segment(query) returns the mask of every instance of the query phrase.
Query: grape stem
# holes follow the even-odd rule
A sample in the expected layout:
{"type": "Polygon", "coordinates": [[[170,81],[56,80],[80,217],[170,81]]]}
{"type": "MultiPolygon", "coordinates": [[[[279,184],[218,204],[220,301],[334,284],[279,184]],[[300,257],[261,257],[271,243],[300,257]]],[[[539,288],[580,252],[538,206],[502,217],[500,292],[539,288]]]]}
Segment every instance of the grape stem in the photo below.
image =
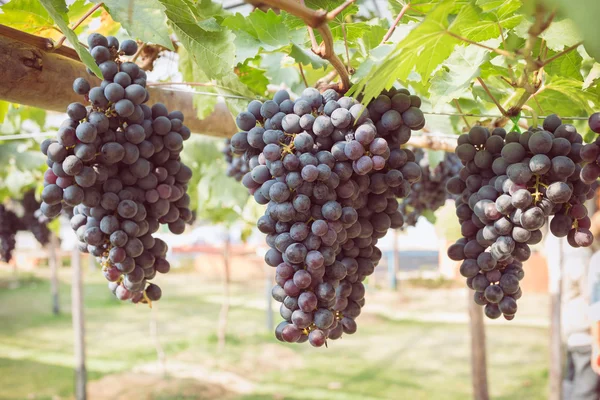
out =
{"type": "Polygon", "coordinates": [[[308,83],[301,63],[298,63],[299,70],[304,83],[307,88],[309,87],[309,85],[308,83]]]}
{"type": "Polygon", "coordinates": [[[351,67],[351,63],[349,54],[349,50],[345,25],[343,22],[340,26],[343,34],[346,53],[347,65],[347,69],[349,73],[353,73],[351,67]]]}
{"type": "Polygon", "coordinates": [[[390,38],[394,31],[396,27],[399,23],[404,14],[407,12],[410,7],[410,3],[408,1],[402,8],[396,18],[387,32],[384,36],[381,42],[381,44],[385,43],[390,38]]]}
{"type": "Polygon", "coordinates": [[[570,52],[578,47],[584,43],[582,41],[573,45],[558,53],[547,59],[542,61],[541,66],[542,67],[543,67],[549,64],[564,55],[570,52]]]}
{"type": "MultiPolygon", "coordinates": [[[[453,99],[453,101],[458,111],[462,114],[463,112],[460,105],[458,100],[457,99],[453,99]]],[[[465,115],[462,115],[462,118],[466,126],[470,131],[471,127],[471,126],[467,120],[465,115]]]]}
{"type": "Polygon", "coordinates": [[[504,56],[510,59],[514,59],[517,57],[514,53],[501,49],[491,47],[471,40],[467,38],[463,37],[448,30],[446,30],[445,33],[457,39],[476,46],[483,48],[496,53],[500,55],[504,56]]]}
{"type": "MultiPolygon", "coordinates": [[[[71,29],[74,30],[78,27],[90,16],[97,10],[101,7],[103,6],[103,5],[102,1],[91,8],[75,23],[71,29]]],[[[64,42],[66,40],[66,36],[64,34],[59,40],[57,43],[55,47],[57,48],[61,46],[64,42]]]]}
{"type": "Polygon", "coordinates": [[[502,114],[503,115],[507,115],[506,110],[502,107],[498,101],[493,95],[481,77],[477,77],[477,80],[494,103],[502,114]]]}
{"type": "Polygon", "coordinates": [[[302,19],[309,27],[317,30],[320,34],[323,41],[319,46],[316,42],[316,38],[313,44],[313,52],[322,58],[330,62],[339,74],[341,81],[338,88],[339,92],[346,92],[350,86],[350,81],[349,74],[344,64],[334,51],[334,43],[332,34],[327,22],[332,20],[346,8],[356,0],[349,0],[330,12],[323,10],[314,10],[307,7],[303,4],[288,0],[262,0],[263,3],[271,7],[283,10],[302,19]]]}
{"type": "Polygon", "coordinates": [[[131,60],[131,62],[136,62],[136,61],[139,57],[141,53],[144,49],[146,47],[146,43],[142,43],[139,47],[137,51],[134,55],[131,60]]]}

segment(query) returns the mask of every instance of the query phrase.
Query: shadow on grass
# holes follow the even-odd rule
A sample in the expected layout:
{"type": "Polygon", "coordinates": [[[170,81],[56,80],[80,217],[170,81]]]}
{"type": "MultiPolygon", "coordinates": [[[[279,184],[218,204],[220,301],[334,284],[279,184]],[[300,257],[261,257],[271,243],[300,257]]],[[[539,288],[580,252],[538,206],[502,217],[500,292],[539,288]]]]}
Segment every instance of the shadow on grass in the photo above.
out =
{"type": "MultiPolygon", "coordinates": [[[[26,394],[28,398],[53,398],[57,396],[64,397],[69,397],[73,395],[74,377],[74,373],[72,369],[67,367],[27,360],[20,360],[0,358],[0,399],[17,399],[26,394]],[[20,371],[16,375],[14,371],[20,371]]],[[[100,376],[92,371],[88,371],[88,378],[91,380],[96,379],[100,376]]]]}

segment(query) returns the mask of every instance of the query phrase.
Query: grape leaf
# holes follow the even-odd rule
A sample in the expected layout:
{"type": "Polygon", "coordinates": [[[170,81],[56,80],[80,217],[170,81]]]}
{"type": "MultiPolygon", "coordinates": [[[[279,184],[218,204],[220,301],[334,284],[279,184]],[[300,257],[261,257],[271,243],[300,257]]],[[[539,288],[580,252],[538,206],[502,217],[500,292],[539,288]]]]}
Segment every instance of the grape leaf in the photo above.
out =
{"type": "MultiPolygon", "coordinates": [[[[600,35],[598,35],[597,23],[598,15],[600,15],[600,2],[596,0],[580,0],[575,4],[570,0],[543,0],[553,7],[558,7],[562,13],[570,18],[574,23],[583,36],[586,50],[590,56],[594,57],[596,60],[600,60],[600,35]]],[[[572,32],[565,32],[569,35],[572,35],[572,32]]]]}
{"type": "Polygon", "coordinates": [[[585,79],[583,87],[585,89],[589,88],[595,82],[600,78],[600,64],[598,63],[594,63],[591,69],[585,79]]]}
{"type": "Polygon", "coordinates": [[[166,15],[173,29],[196,63],[206,74],[209,79],[218,79],[230,73],[234,64],[235,50],[233,32],[223,28],[218,32],[204,30],[199,24],[196,11],[192,10],[187,1],[181,0],[159,0],[166,9],[166,15]]]}
{"type": "MultiPolygon", "coordinates": [[[[326,11],[330,11],[343,4],[345,0],[305,0],[305,5],[309,8],[316,10],[322,9],[326,11]]],[[[356,4],[352,4],[347,7],[331,21],[329,22],[332,27],[337,26],[344,22],[348,16],[358,13],[358,7],[356,4]]],[[[301,28],[305,29],[306,25],[302,19],[286,13],[285,18],[285,22],[288,27],[297,29],[301,28]]]]}
{"type": "MultiPolygon", "coordinates": [[[[390,0],[388,4],[393,14],[397,16],[405,4],[410,3],[410,8],[405,12],[405,16],[412,20],[419,19],[424,15],[429,13],[439,4],[440,0],[390,0]]],[[[470,0],[456,0],[453,4],[458,8],[470,3],[470,0]]]]}
{"type": "Polygon", "coordinates": [[[445,156],[445,152],[441,150],[429,150],[428,148],[427,153],[427,158],[429,162],[429,169],[430,171],[434,169],[444,160],[445,156]]]}
{"type": "MultiPolygon", "coordinates": [[[[205,73],[200,69],[196,67],[188,52],[184,47],[180,46],[178,49],[179,59],[179,70],[182,75],[183,80],[189,82],[207,82],[208,80],[205,73]]],[[[193,104],[197,112],[198,118],[202,119],[209,115],[213,111],[217,101],[217,96],[199,96],[193,96],[193,104]]],[[[201,87],[202,92],[217,93],[215,89],[211,87],[201,87]]]]}
{"type": "Polygon", "coordinates": [[[555,113],[562,117],[571,116],[583,116],[587,113],[593,112],[588,102],[596,100],[594,93],[582,89],[582,82],[577,80],[565,78],[556,78],[542,87],[527,103],[532,108],[539,114],[546,115],[551,113],[555,113]]]}
{"type": "Polygon", "coordinates": [[[26,120],[30,120],[35,122],[40,128],[44,128],[47,114],[45,110],[39,108],[24,106],[19,106],[19,112],[21,119],[21,123],[26,120]]]}
{"type": "Polygon", "coordinates": [[[303,43],[306,36],[306,30],[299,27],[290,27],[284,23],[284,19],[286,18],[285,13],[276,14],[270,8],[267,13],[257,9],[245,17],[238,13],[228,17],[223,20],[222,25],[232,30],[236,36],[235,42],[236,48],[236,61],[243,64],[248,58],[253,58],[259,53],[260,49],[270,52],[285,48],[291,43],[303,43]]]}
{"type": "Polygon", "coordinates": [[[266,94],[269,81],[265,75],[266,70],[253,67],[246,64],[239,64],[236,68],[236,72],[241,82],[242,83],[255,93],[262,95],[266,94]]]}
{"type": "Polygon", "coordinates": [[[579,26],[575,24],[573,20],[567,19],[557,21],[553,21],[546,31],[545,31],[539,36],[544,39],[548,48],[558,52],[565,47],[571,46],[581,41],[581,35],[579,32],[579,26]]]}
{"type": "MultiPolygon", "coordinates": [[[[353,23],[345,23],[342,30],[342,24],[339,24],[332,27],[331,30],[334,40],[338,40],[343,41],[344,37],[343,28],[346,34],[346,39],[350,48],[356,47],[356,45],[360,39],[369,34],[373,26],[365,22],[355,22],[353,23]]],[[[380,42],[387,30],[386,29],[379,39],[380,42]]]]}
{"type": "MultiPolygon", "coordinates": [[[[102,0],[102,1],[113,19],[121,24],[131,37],[136,38],[144,42],[156,43],[173,50],[173,46],[169,36],[169,30],[166,22],[165,11],[165,7],[161,4],[159,0],[146,0],[142,1],[128,0],[102,0]]],[[[99,0],[91,0],[97,3],[101,1],[99,0]]]]}
{"type": "Polygon", "coordinates": [[[452,99],[461,97],[470,85],[473,80],[480,74],[480,66],[488,59],[489,51],[480,47],[471,45],[464,47],[457,47],[450,57],[442,64],[442,67],[435,75],[430,88],[430,100],[433,105],[450,102],[452,99]]]}
{"type": "Polygon", "coordinates": [[[69,28],[67,14],[68,10],[64,0],[40,0],[41,3],[55,23],[66,37],[69,42],[73,47],[81,60],[98,78],[102,79],[102,74],[94,59],[88,51],[79,41],[75,32],[69,28]]]}
{"type": "Polygon", "coordinates": [[[500,26],[504,30],[511,29],[518,25],[524,19],[523,15],[515,12],[521,7],[521,0],[506,0],[503,5],[488,12],[482,12],[473,5],[467,5],[463,7],[453,23],[453,31],[462,36],[474,41],[483,41],[500,36],[500,26]]]}
{"type": "Polygon", "coordinates": [[[4,101],[0,101],[0,125],[3,124],[5,117],[8,111],[9,105],[11,103],[4,101]]]}
{"type": "Polygon", "coordinates": [[[367,31],[357,42],[358,51],[365,57],[369,55],[371,51],[379,46],[388,29],[387,29],[380,25],[371,25],[367,31]]]}
{"type": "Polygon", "coordinates": [[[40,2],[36,0],[13,0],[2,6],[3,14],[0,14],[0,24],[2,24],[25,32],[38,34],[43,31],[54,28],[54,21],[40,2]]]}
{"type": "Polygon", "coordinates": [[[224,97],[230,111],[234,116],[245,110],[249,102],[256,97],[254,93],[252,93],[246,85],[241,82],[239,77],[235,73],[232,72],[218,80],[220,86],[216,88],[218,93],[236,96],[237,97],[224,97]]]}
{"type": "Polygon", "coordinates": [[[364,91],[363,101],[368,102],[376,96],[383,90],[390,87],[397,80],[405,81],[413,71],[419,74],[422,82],[427,82],[431,74],[443,61],[449,57],[456,45],[461,42],[457,39],[446,34],[449,24],[449,17],[456,7],[453,1],[443,1],[429,14],[425,18],[422,23],[409,33],[381,63],[377,68],[373,68],[369,75],[362,79],[350,89],[350,94],[357,95],[364,91]]]}
{"type": "Polygon", "coordinates": [[[298,62],[304,65],[310,65],[316,69],[320,69],[325,68],[328,64],[327,62],[315,54],[310,50],[306,50],[302,47],[292,43],[290,48],[289,55],[295,59],[298,62]]]}
{"type": "Polygon", "coordinates": [[[282,83],[289,87],[293,87],[301,81],[301,78],[298,70],[286,63],[286,58],[284,54],[280,53],[273,53],[269,54],[265,54],[262,58],[262,62],[261,66],[267,71],[266,76],[273,82],[282,83]]]}
{"type": "Polygon", "coordinates": [[[437,220],[437,219],[434,212],[432,210],[426,209],[420,214],[426,219],[426,220],[432,224],[435,224],[437,220]]]}
{"type": "MultiPolygon", "coordinates": [[[[583,79],[581,72],[582,61],[583,59],[579,53],[575,50],[574,50],[559,57],[544,67],[544,71],[549,75],[553,75],[580,80],[583,79]]],[[[548,51],[547,58],[551,57],[558,53],[553,51],[548,51]]]]}

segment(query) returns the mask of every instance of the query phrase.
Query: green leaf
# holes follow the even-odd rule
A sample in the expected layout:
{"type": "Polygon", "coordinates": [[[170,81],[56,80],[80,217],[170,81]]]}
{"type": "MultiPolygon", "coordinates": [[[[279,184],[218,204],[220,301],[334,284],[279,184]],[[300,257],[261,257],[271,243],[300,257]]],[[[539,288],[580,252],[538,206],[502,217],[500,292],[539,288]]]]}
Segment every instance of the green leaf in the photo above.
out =
{"type": "Polygon", "coordinates": [[[434,212],[432,210],[426,209],[427,210],[423,210],[423,211],[421,214],[424,218],[432,224],[436,224],[435,223],[437,219],[434,212]]]}
{"type": "Polygon", "coordinates": [[[245,110],[249,102],[256,97],[255,94],[250,91],[246,85],[241,82],[239,77],[232,72],[219,80],[220,87],[216,88],[219,93],[247,97],[245,98],[237,98],[225,97],[225,101],[230,111],[234,116],[245,110]]]}
{"type": "MultiPolygon", "coordinates": [[[[571,78],[579,80],[583,79],[581,71],[582,61],[583,59],[576,49],[557,58],[549,64],[545,66],[544,71],[549,75],[553,76],[553,75],[567,78],[571,78]]],[[[550,50],[546,56],[549,58],[558,53],[550,50]]]]}
{"type": "Polygon", "coordinates": [[[286,62],[286,58],[284,54],[280,53],[273,53],[271,54],[265,54],[262,58],[262,62],[261,66],[267,71],[266,76],[273,82],[280,84],[284,84],[289,87],[293,87],[302,81],[298,70],[286,62]]]}
{"type": "Polygon", "coordinates": [[[236,36],[235,42],[236,48],[236,61],[243,64],[247,59],[255,57],[262,49],[266,51],[271,52],[285,48],[291,43],[304,40],[306,30],[300,31],[300,27],[293,26],[291,27],[285,23],[285,13],[277,14],[270,8],[267,13],[259,9],[256,9],[247,16],[238,13],[228,17],[223,20],[222,25],[232,30],[236,36]]]}
{"type": "Polygon", "coordinates": [[[34,121],[42,129],[45,125],[47,113],[45,110],[33,107],[21,106],[20,111],[21,121],[30,120],[34,121]]]}
{"type": "Polygon", "coordinates": [[[489,51],[480,47],[471,45],[464,47],[457,47],[453,54],[442,64],[442,67],[435,75],[430,88],[430,100],[433,106],[442,103],[447,103],[456,98],[462,97],[473,81],[480,73],[480,66],[488,59],[489,51]]]}
{"type": "MultiPolygon", "coordinates": [[[[600,35],[598,35],[598,15],[600,15],[600,2],[596,0],[580,0],[576,3],[570,0],[543,0],[552,7],[558,7],[562,14],[568,16],[574,23],[583,36],[585,48],[588,53],[598,61],[600,61],[600,35]]],[[[572,32],[566,32],[569,36],[573,34],[572,32]]]]}
{"type": "Polygon", "coordinates": [[[350,94],[357,95],[364,91],[363,101],[367,103],[385,89],[391,87],[396,80],[405,81],[412,72],[418,72],[423,83],[427,82],[433,71],[445,60],[449,57],[459,40],[446,34],[446,31],[449,27],[449,17],[455,6],[453,1],[443,1],[429,14],[425,18],[422,23],[409,33],[407,37],[398,44],[392,53],[383,60],[378,68],[374,68],[371,73],[350,89],[350,94]]]}
{"type": "Polygon", "coordinates": [[[199,19],[207,19],[215,17],[224,17],[229,15],[229,13],[223,9],[222,4],[216,2],[212,2],[212,0],[196,0],[192,4],[192,2],[188,0],[184,0],[189,4],[189,6],[199,19]]]}
{"type": "Polygon", "coordinates": [[[358,49],[364,57],[367,57],[373,49],[377,48],[380,44],[388,29],[380,25],[370,25],[369,28],[361,38],[357,41],[357,45],[358,49]]]}
{"type": "Polygon", "coordinates": [[[218,79],[230,73],[233,67],[235,54],[234,37],[230,30],[222,29],[217,32],[204,30],[199,24],[198,11],[189,7],[193,7],[192,3],[184,0],[159,0],[166,9],[166,15],[173,29],[196,63],[206,74],[209,79],[218,79]]]}
{"type": "Polygon", "coordinates": [[[263,69],[255,68],[246,64],[240,64],[237,68],[237,74],[242,84],[246,85],[247,87],[255,93],[262,95],[266,94],[269,81],[265,74],[266,71],[263,69]]]}
{"type": "Polygon", "coordinates": [[[593,111],[588,102],[595,100],[594,92],[583,90],[581,81],[565,78],[556,78],[541,88],[526,104],[532,107],[538,114],[545,115],[555,113],[562,117],[571,116],[583,116],[593,111]]]}
{"type": "Polygon", "coordinates": [[[509,0],[504,2],[499,8],[492,8],[490,12],[482,12],[473,5],[468,5],[463,7],[453,23],[452,31],[462,36],[474,41],[484,41],[490,39],[500,37],[500,26],[504,30],[512,29],[520,23],[523,19],[523,15],[515,12],[520,8],[522,4],[520,0],[509,0]]]}
{"type": "Polygon", "coordinates": [[[295,59],[299,63],[306,65],[310,65],[316,69],[320,69],[325,68],[328,64],[327,62],[315,54],[310,50],[306,50],[302,47],[292,43],[289,55],[295,59]]]}
{"type": "Polygon", "coordinates": [[[429,170],[433,170],[434,169],[443,161],[444,161],[445,156],[445,152],[441,150],[427,150],[427,157],[429,164],[429,170]]]}
{"type": "Polygon", "coordinates": [[[575,24],[573,20],[567,19],[557,21],[553,21],[546,31],[545,31],[539,36],[545,40],[546,40],[546,45],[550,50],[559,51],[565,48],[573,45],[581,41],[581,35],[579,32],[579,26],[575,24]]]}
{"type": "MultiPolygon", "coordinates": [[[[201,69],[197,68],[194,62],[186,49],[181,45],[178,50],[179,58],[178,67],[184,81],[191,82],[208,82],[206,75],[201,69]]],[[[202,119],[209,115],[214,109],[217,102],[217,96],[202,96],[198,95],[193,97],[193,103],[196,110],[198,118],[202,119]]],[[[218,93],[214,88],[208,86],[200,88],[203,92],[218,93]]]]}
{"type": "Polygon", "coordinates": [[[0,125],[3,124],[4,120],[9,108],[10,103],[5,101],[0,101],[0,125]]]}
{"type": "MultiPolygon", "coordinates": [[[[305,5],[309,8],[317,10],[322,9],[328,11],[332,10],[344,3],[344,0],[305,0],[305,5]]],[[[345,8],[341,13],[337,15],[333,21],[330,21],[330,26],[337,26],[346,20],[346,17],[358,13],[358,7],[356,4],[352,4],[345,8]]],[[[305,29],[306,25],[303,20],[295,16],[286,13],[286,24],[291,28],[301,28],[305,29]]]]}
{"type": "Polygon", "coordinates": [[[2,24],[29,33],[37,33],[54,27],[54,22],[46,10],[42,5],[40,1],[34,0],[13,0],[2,6],[3,14],[0,14],[0,24],[2,24]]]}
{"type": "MultiPolygon", "coordinates": [[[[146,0],[142,1],[128,0],[102,0],[109,13],[113,19],[121,24],[131,37],[138,39],[145,43],[148,42],[158,44],[173,50],[173,46],[170,37],[165,15],[165,8],[159,0],[146,0]]],[[[98,4],[99,0],[92,0],[98,4]]]]}
{"type": "Polygon", "coordinates": [[[102,79],[102,74],[94,59],[88,51],[79,41],[77,36],[74,31],[69,28],[68,24],[67,11],[68,11],[64,0],[40,0],[40,1],[51,17],[66,37],[69,42],[73,47],[82,61],[98,78],[102,79]]]}

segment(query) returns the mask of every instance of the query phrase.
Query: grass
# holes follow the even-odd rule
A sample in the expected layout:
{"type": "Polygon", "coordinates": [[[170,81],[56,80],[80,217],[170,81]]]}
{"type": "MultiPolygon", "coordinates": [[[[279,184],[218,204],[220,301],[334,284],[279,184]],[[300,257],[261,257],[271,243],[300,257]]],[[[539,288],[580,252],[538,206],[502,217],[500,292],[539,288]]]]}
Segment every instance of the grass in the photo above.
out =
{"type": "MultiPolygon", "coordinates": [[[[369,312],[359,317],[359,333],[331,343],[328,349],[278,343],[265,328],[264,293],[260,282],[233,285],[226,348],[221,354],[217,349],[215,332],[220,306],[222,288],[216,283],[204,283],[200,275],[172,273],[162,278],[164,298],[151,310],[142,305],[122,304],[114,300],[102,280],[87,273],[85,279],[87,362],[90,399],[224,399],[331,400],[428,399],[461,400],[471,397],[469,336],[467,324],[420,322],[409,320],[393,320],[369,312]],[[157,321],[160,343],[166,359],[165,365],[157,361],[155,337],[150,334],[149,324],[152,319],[157,321]]],[[[27,275],[13,278],[6,274],[0,277],[0,399],[68,399],[73,397],[72,342],[68,284],[60,284],[63,315],[51,315],[49,283],[39,277],[27,275]]],[[[540,328],[517,326],[494,325],[488,327],[488,370],[492,399],[547,399],[547,330],[540,328]]],[[[393,309],[403,308],[402,301],[390,302],[387,295],[385,304],[393,309]]],[[[439,304],[440,308],[452,308],[452,304],[439,304]]]]}

